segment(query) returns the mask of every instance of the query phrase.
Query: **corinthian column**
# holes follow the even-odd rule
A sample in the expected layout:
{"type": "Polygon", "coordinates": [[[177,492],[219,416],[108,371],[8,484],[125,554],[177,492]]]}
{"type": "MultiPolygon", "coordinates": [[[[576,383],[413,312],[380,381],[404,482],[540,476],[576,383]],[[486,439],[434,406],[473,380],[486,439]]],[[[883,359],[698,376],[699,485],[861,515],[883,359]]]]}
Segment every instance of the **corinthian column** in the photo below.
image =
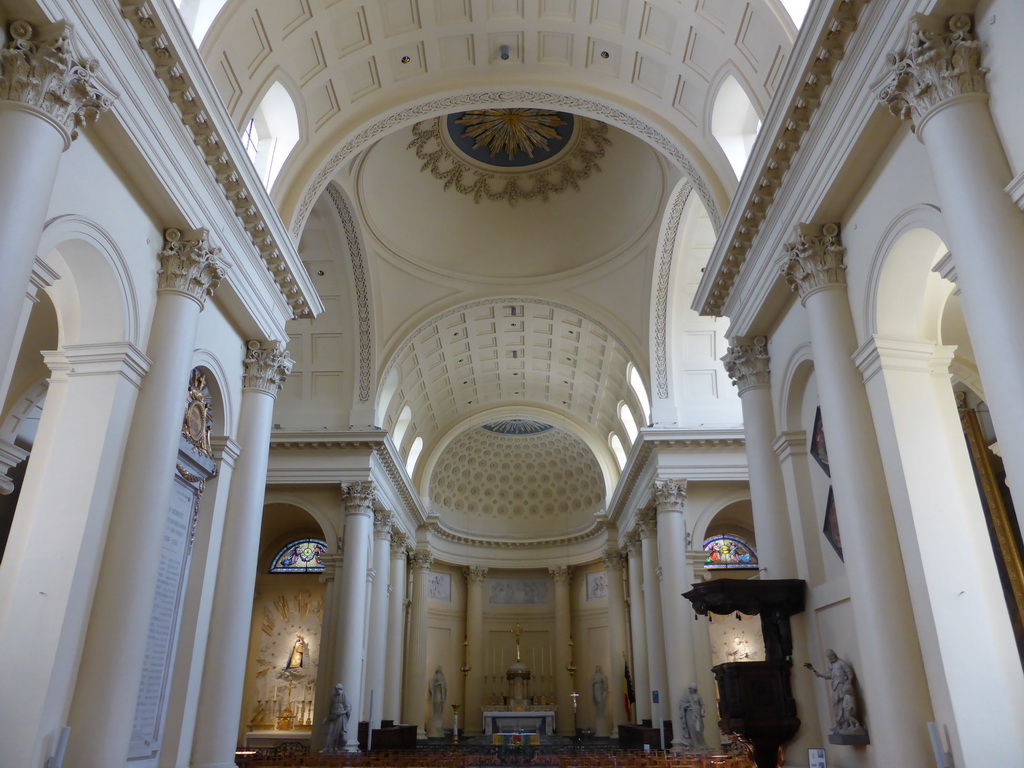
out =
{"type": "MultiPolygon", "coordinates": [[[[367,719],[371,724],[371,728],[379,728],[384,701],[385,679],[385,665],[387,653],[387,631],[392,515],[386,512],[374,512],[373,523],[374,546],[373,553],[373,568],[375,572],[371,593],[367,656],[366,693],[373,692],[373,712],[367,712],[367,719]]],[[[366,706],[371,706],[368,700],[366,706]]]]}
{"type": "Polygon", "coordinates": [[[199,702],[192,768],[233,768],[243,693],[265,490],[273,407],[278,393],[294,363],[280,342],[264,348],[258,341],[248,341],[244,364],[243,392],[239,417],[238,440],[242,449],[231,483],[213,606],[211,626],[199,702]]]}
{"type": "Polygon", "coordinates": [[[980,45],[972,30],[972,18],[956,14],[945,22],[919,15],[910,24],[906,46],[890,55],[891,75],[880,96],[898,118],[909,121],[927,151],[955,265],[963,311],[998,438],[1019,520],[1024,512],[1024,400],[1020,395],[1020,382],[1024,380],[1024,347],[1006,343],[1007,329],[1024,327],[1024,261],[1021,257],[1021,245],[1024,241],[1024,215],[1004,190],[1013,177],[990,112],[980,45]]]}
{"type": "MultiPolygon", "coordinates": [[[[836,223],[822,226],[799,225],[796,243],[787,246],[788,258],[783,273],[807,310],[823,425],[827,433],[834,500],[842,533],[844,555],[860,657],[857,664],[873,750],[879,764],[924,768],[930,763],[927,736],[920,724],[931,720],[930,702],[902,557],[866,391],[852,357],[858,346],[846,289],[845,254],[836,223]]],[[[843,638],[823,638],[829,644],[841,643],[843,638]]]]}
{"type": "MultiPolygon", "coordinates": [[[[643,593],[645,609],[649,684],[651,696],[657,690],[660,702],[655,706],[652,700],[652,720],[655,727],[659,726],[658,720],[673,720],[672,707],[669,696],[665,658],[666,654],[660,576],[658,549],[658,519],[655,511],[646,511],[640,514],[639,525],[640,529],[643,573],[643,593]]],[[[679,557],[684,549],[672,555],[679,557]]]]}
{"type": "Polygon", "coordinates": [[[772,445],[776,435],[771,396],[768,345],[766,337],[760,336],[751,339],[737,339],[722,359],[726,370],[738,390],[742,406],[746,449],[753,516],[759,562],[766,578],[796,578],[796,562],[782,473],[772,445]]]}
{"type": "MultiPolygon", "coordinates": [[[[0,285],[0,340],[17,338],[17,330],[61,156],[78,134],[78,130],[91,124],[112,105],[110,91],[99,82],[97,61],[78,56],[72,49],[69,26],[61,22],[36,29],[23,20],[9,23],[5,41],[0,49],[0,168],[4,169],[0,197],[0,259],[4,272],[0,285]]],[[[13,363],[18,350],[0,342],[0,382],[8,379],[3,374],[13,363]]],[[[4,401],[6,391],[0,391],[0,402],[4,401]]]]}
{"type": "Polygon", "coordinates": [[[575,689],[574,677],[568,670],[571,660],[571,610],[569,588],[572,572],[571,566],[557,566],[548,569],[554,581],[554,607],[555,611],[554,654],[556,703],[558,707],[558,734],[565,736],[574,736],[575,719],[573,713],[571,694],[575,689]]]}
{"type": "Polygon", "coordinates": [[[407,574],[407,562],[408,536],[400,531],[393,529],[391,539],[390,596],[387,625],[387,660],[385,675],[384,717],[397,723],[402,722],[401,699],[404,653],[407,574]]]}
{"type": "Polygon", "coordinates": [[[610,668],[608,672],[611,703],[610,712],[611,717],[610,732],[617,735],[617,725],[630,722],[626,717],[625,702],[624,677],[620,672],[619,666],[623,667],[626,656],[626,620],[623,572],[626,554],[616,548],[610,547],[601,555],[606,568],[608,580],[608,607],[610,668]]]}
{"type": "Polygon", "coordinates": [[[343,568],[344,558],[341,553],[324,553],[320,558],[324,568],[319,579],[325,586],[321,627],[319,662],[314,697],[314,710],[311,734],[311,749],[318,752],[326,746],[327,729],[323,726],[334,690],[332,661],[335,655],[336,639],[336,588],[337,579],[343,568]]]}
{"type": "Polygon", "coordinates": [[[466,640],[468,647],[466,663],[469,668],[465,680],[464,715],[466,735],[477,735],[483,732],[481,707],[483,687],[484,658],[483,645],[483,590],[488,568],[468,567],[465,571],[467,585],[466,630],[466,640]]]}
{"type": "MultiPolygon", "coordinates": [[[[664,717],[675,721],[675,714],[678,704],[687,693],[689,684],[696,683],[691,610],[681,595],[689,589],[690,581],[687,577],[686,550],[686,533],[684,517],[687,484],[685,480],[656,480],[652,486],[657,517],[657,537],[658,561],[661,567],[661,598],[665,649],[672,648],[671,653],[666,653],[666,677],[668,688],[665,696],[664,717]]],[[[682,738],[682,728],[674,727],[673,732],[673,747],[696,747],[682,738]]]]}
{"type": "Polygon", "coordinates": [[[631,673],[633,678],[636,695],[636,705],[635,722],[641,722],[646,719],[651,719],[651,702],[649,673],[647,660],[648,656],[646,616],[643,587],[643,570],[640,535],[635,529],[626,538],[628,557],[629,599],[632,651],[634,664],[631,673]]]}
{"type": "MultiPolygon", "coordinates": [[[[71,748],[74,762],[82,766],[111,765],[126,759],[146,657],[160,670],[170,648],[149,645],[149,632],[139,630],[149,626],[154,607],[161,557],[184,413],[182,406],[187,389],[200,311],[224,275],[218,261],[219,249],[210,247],[205,229],[186,233],[168,228],[160,255],[159,290],[146,353],[153,362],[140,392],[132,425],[120,474],[120,481],[105,545],[106,552],[96,589],[69,722],[72,727],[71,748]],[[97,700],[109,703],[97,708],[97,700]]],[[[156,694],[162,698],[168,692],[160,689],[156,694]]],[[[154,701],[157,712],[164,708],[154,701]]]]}
{"type": "Polygon", "coordinates": [[[408,652],[407,657],[403,710],[405,722],[417,725],[417,739],[426,739],[425,720],[425,705],[427,685],[426,660],[428,589],[430,569],[433,563],[433,555],[426,549],[416,549],[410,557],[410,563],[413,570],[413,589],[408,652]]]}

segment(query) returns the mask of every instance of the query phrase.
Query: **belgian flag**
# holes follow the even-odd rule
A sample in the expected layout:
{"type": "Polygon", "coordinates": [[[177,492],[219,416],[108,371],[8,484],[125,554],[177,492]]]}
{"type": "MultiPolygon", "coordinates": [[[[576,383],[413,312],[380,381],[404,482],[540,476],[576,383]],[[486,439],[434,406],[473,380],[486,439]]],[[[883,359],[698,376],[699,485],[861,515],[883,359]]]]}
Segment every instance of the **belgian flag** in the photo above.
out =
{"type": "Polygon", "coordinates": [[[635,689],[631,678],[628,661],[624,661],[624,703],[628,722],[633,722],[632,710],[632,706],[636,701],[635,689]]]}

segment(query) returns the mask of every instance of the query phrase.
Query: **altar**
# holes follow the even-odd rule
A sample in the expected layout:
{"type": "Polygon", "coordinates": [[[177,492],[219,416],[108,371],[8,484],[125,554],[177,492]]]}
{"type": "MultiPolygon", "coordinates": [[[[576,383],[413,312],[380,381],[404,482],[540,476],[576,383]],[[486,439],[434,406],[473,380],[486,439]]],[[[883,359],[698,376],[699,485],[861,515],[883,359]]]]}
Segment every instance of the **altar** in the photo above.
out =
{"type": "Polygon", "coordinates": [[[507,733],[522,732],[535,733],[541,735],[554,735],[556,727],[554,711],[505,711],[483,710],[483,719],[486,736],[490,736],[496,733],[507,733]]]}

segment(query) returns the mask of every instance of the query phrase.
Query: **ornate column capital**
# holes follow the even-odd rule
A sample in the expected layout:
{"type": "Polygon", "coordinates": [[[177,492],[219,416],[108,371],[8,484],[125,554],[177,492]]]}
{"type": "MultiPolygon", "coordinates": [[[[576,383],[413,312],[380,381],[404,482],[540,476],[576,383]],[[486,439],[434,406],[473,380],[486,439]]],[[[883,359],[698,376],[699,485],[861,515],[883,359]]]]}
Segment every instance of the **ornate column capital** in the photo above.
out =
{"type": "Polygon", "coordinates": [[[571,578],[573,568],[570,566],[554,566],[548,568],[548,570],[556,584],[568,584],[571,578]]]}
{"type": "Polygon", "coordinates": [[[651,509],[647,509],[638,514],[638,527],[641,540],[649,539],[657,534],[657,514],[655,510],[651,509]]]}
{"type": "Polygon", "coordinates": [[[390,512],[384,511],[374,511],[374,538],[378,540],[383,540],[390,541],[392,534],[392,528],[393,516],[390,512]]]}
{"type": "Polygon", "coordinates": [[[910,22],[905,47],[888,55],[888,65],[892,71],[879,93],[880,100],[887,104],[892,114],[902,120],[912,119],[912,128],[918,133],[933,110],[958,97],[969,95],[986,96],[986,69],[980,66],[980,52],[979,43],[972,30],[974,20],[967,14],[954,15],[944,22],[918,13],[910,22]]]}
{"type": "Polygon", "coordinates": [[[608,571],[621,571],[625,565],[626,553],[618,549],[612,548],[607,548],[601,555],[603,563],[608,571]]]}
{"type": "Polygon", "coordinates": [[[624,543],[628,553],[629,557],[634,558],[640,557],[642,547],[640,533],[638,529],[635,529],[625,536],[624,543]]]}
{"type": "Polygon", "coordinates": [[[409,539],[408,535],[398,529],[392,528],[391,535],[391,557],[394,559],[406,557],[409,544],[409,539]]]}
{"type": "Polygon", "coordinates": [[[6,42],[0,48],[0,102],[10,102],[32,110],[45,118],[63,135],[65,151],[78,135],[78,130],[94,123],[113,104],[113,93],[98,77],[99,63],[95,60],[76,56],[73,50],[70,26],[62,21],[37,30],[25,21],[17,20],[9,24],[6,42]]]}
{"type": "Polygon", "coordinates": [[[374,514],[373,505],[376,499],[375,487],[372,481],[361,481],[342,485],[344,506],[346,515],[360,514],[368,516],[374,514]]]}
{"type": "Polygon", "coordinates": [[[284,343],[276,342],[266,349],[259,341],[251,340],[247,342],[247,350],[244,362],[244,372],[243,387],[259,389],[276,398],[287,376],[291,372],[294,362],[286,350],[284,343]]]}
{"type": "Polygon", "coordinates": [[[489,569],[485,567],[470,566],[463,569],[466,577],[467,583],[483,583],[485,580],[489,569]]]}
{"type": "Polygon", "coordinates": [[[190,296],[203,308],[206,298],[212,296],[225,274],[219,260],[220,248],[211,246],[208,241],[208,229],[186,231],[169,228],[164,230],[164,245],[159,253],[160,265],[158,272],[158,290],[175,292],[190,296]]]}
{"type": "Polygon", "coordinates": [[[434,560],[433,554],[428,549],[414,549],[410,555],[410,564],[414,570],[422,572],[428,572],[432,567],[434,560]]]}
{"type": "Polygon", "coordinates": [[[819,290],[846,285],[845,248],[841,244],[839,224],[830,222],[820,226],[801,224],[796,227],[797,241],[785,246],[787,259],[781,270],[791,289],[799,291],[801,302],[805,303],[808,296],[819,290]]]}
{"type": "Polygon", "coordinates": [[[721,358],[726,371],[740,395],[749,389],[759,387],[768,387],[770,383],[770,368],[766,337],[758,336],[751,339],[737,338],[734,344],[729,347],[725,356],[721,358]]]}
{"type": "Polygon", "coordinates": [[[657,512],[680,512],[684,509],[686,498],[687,480],[655,480],[652,489],[657,512]]]}

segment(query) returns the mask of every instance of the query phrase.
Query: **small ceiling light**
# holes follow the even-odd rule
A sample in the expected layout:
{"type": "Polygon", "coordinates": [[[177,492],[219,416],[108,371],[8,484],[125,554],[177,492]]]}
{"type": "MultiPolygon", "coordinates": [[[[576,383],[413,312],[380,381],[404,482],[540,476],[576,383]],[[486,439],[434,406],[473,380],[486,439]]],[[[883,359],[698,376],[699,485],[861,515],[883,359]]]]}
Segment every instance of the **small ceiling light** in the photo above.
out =
{"type": "Polygon", "coordinates": [[[603,59],[607,59],[611,56],[610,55],[608,51],[602,51],[599,56],[603,59]]]}
{"type": "Polygon", "coordinates": [[[410,62],[411,61],[410,57],[408,55],[401,57],[401,60],[400,60],[402,64],[406,64],[410,62]]]}
{"type": "Polygon", "coordinates": [[[508,45],[502,45],[500,48],[500,56],[501,60],[509,60],[510,56],[510,49],[508,45]]]}

